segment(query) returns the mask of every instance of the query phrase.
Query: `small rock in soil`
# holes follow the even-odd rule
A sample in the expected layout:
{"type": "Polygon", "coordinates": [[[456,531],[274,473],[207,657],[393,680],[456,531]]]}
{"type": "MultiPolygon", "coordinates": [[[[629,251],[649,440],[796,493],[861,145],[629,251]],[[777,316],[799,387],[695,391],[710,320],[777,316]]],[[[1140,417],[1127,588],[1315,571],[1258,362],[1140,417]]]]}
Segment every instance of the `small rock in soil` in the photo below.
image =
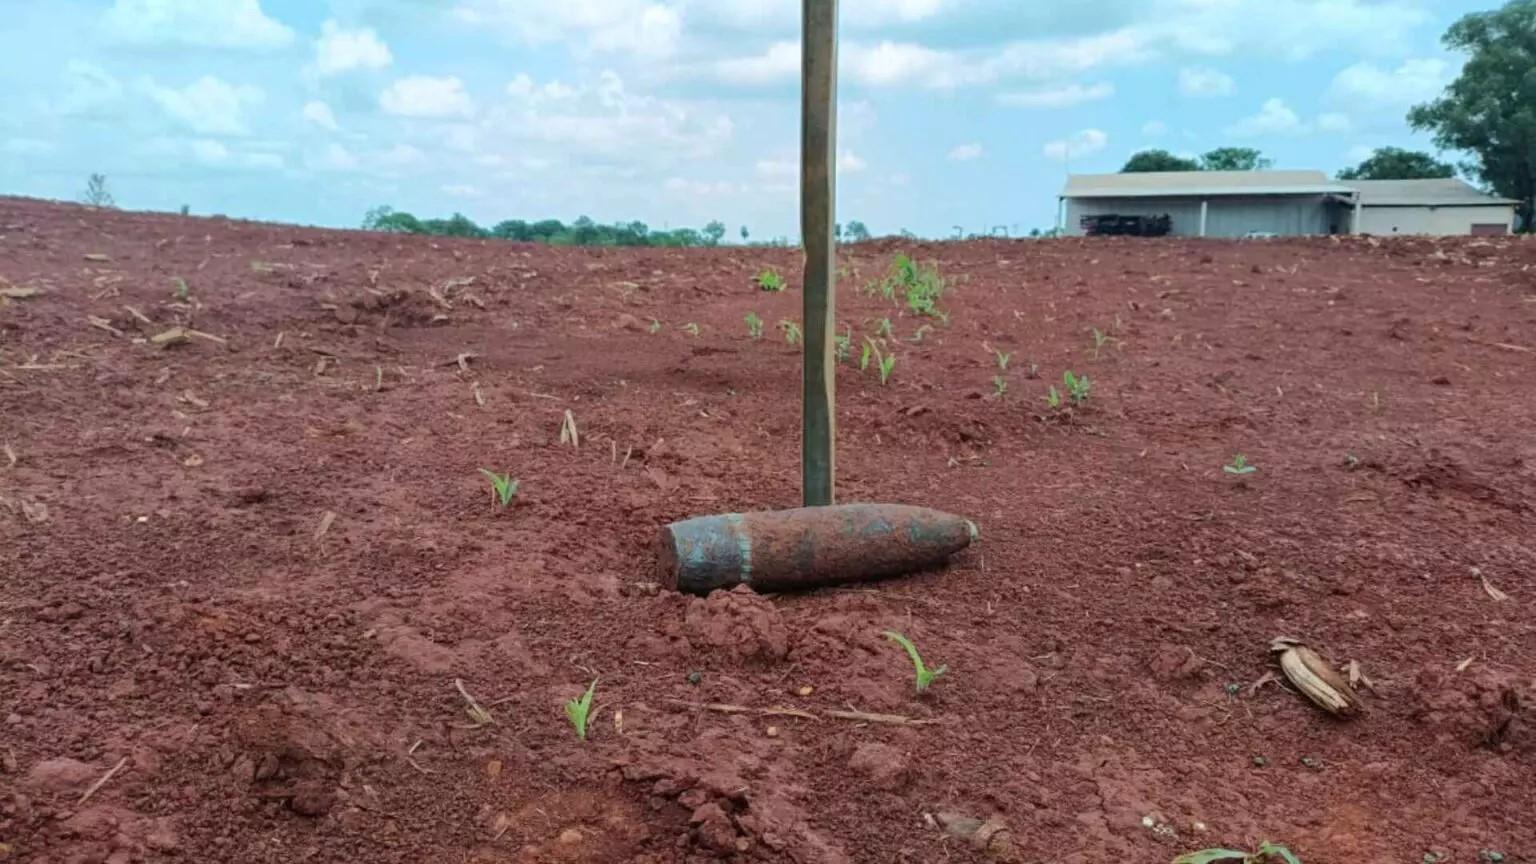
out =
{"type": "Polygon", "coordinates": [[[875,742],[866,742],[858,746],[850,759],[849,765],[852,770],[865,776],[873,787],[885,791],[898,791],[909,785],[912,779],[912,773],[907,757],[893,746],[875,742]]]}
{"type": "Polygon", "coordinates": [[[695,809],[690,818],[690,823],[696,826],[697,837],[700,845],[715,851],[728,852],[736,850],[737,832],[728,815],[717,802],[709,802],[695,809]]]}
{"type": "Polygon", "coordinates": [[[292,810],[300,815],[315,818],[327,815],[335,804],[335,793],[329,784],[318,781],[307,780],[299,782],[294,788],[294,793],[289,805],[292,810]]]}
{"type": "Polygon", "coordinates": [[[51,792],[60,792],[83,788],[102,775],[101,770],[89,764],[73,759],[62,757],[43,761],[37,764],[29,771],[27,781],[29,786],[41,790],[51,792]]]}

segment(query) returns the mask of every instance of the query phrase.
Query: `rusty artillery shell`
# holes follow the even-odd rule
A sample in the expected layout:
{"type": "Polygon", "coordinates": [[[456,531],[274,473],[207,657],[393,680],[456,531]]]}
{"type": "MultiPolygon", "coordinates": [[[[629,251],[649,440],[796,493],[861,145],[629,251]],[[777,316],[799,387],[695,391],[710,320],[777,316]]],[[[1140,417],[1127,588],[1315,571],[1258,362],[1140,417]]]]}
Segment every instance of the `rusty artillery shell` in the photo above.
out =
{"type": "Polygon", "coordinates": [[[978,536],[975,524],[961,517],[926,508],[901,505],[865,503],[698,517],[670,524],[661,529],[661,585],[670,589],[699,594],[744,584],[761,591],[779,591],[891,576],[935,566],[971,543],[978,536]]]}

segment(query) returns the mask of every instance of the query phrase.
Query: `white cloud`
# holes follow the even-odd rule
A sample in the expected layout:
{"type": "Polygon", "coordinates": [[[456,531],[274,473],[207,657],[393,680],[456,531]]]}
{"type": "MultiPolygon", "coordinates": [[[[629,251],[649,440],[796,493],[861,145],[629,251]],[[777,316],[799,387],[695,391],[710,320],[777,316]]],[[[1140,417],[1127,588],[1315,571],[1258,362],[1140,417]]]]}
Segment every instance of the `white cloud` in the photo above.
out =
{"type": "Polygon", "coordinates": [[[1023,91],[1001,92],[997,97],[997,101],[1008,106],[1030,108],[1049,108],[1068,107],[1089,102],[1110,98],[1116,90],[1110,82],[1099,82],[1088,86],[1075,83],[1023,91]]]}
{"type": "Polygon", "coordinates": [[[1213,97],[1230,95],[1236,91],[1235,80],[1229,75],[1213,68],[1199,67],[1184,67],[1178,71],[1178,86],[1181,94],[1194,97],[1213,97]]]}
{"type": "Polygon", "coordinates": [[[550,146],[560,158],[570,160],[581,154],[612,160],[660,162],[665,171],[678,161],[711,156],[735,133],[730,115],[687,102],[631,93],[615,71],[603,71],[595,81],[574,85],[557,82],[537,83],[521,76],[506,87],[507,100],[488,107],[480,129],[488,147],[505,147],[509,155],[522,155],[529,142],[550,146]]]}
{"type": "Polygon", "coordinates": [[[380,96],[380,105],[385,112],[400,116],[426,118],[441,118],[467,116],[473,112],[473,103],[461,80],[456,77],[434,77],[417,75],[397,79],[380,96]]]}
{"type": "Polygon", "coordinates": [[[441,187],[441,191],[450,196],[461,198],[478,198],[483,197],[484,193],[479,187],[467,184],[448,184],[441,187]]]}
{"type": "Polygon", "coordinates": [[[54,105],[58,113],[71,116],[90,116],[109,112],[121,104],[124,89],[116,78],[97,66],[77,59],[71,59],[66,65],[64,94],[54,105]]]}
{"type": "Polygon", "coordinates": [[[222,48],[277,48],[289,44],[295,36],[292,29],[269,16],[262,10],[260,0],[116,0],[104,15],[103,24],[108,36],[117,41],[141,45],[179,45],[222,48]]]}
{"type": "Polygon", "coordinates": [[[341,73],[355,69],[382,69],[393,63],[393,56],[387,45],[369,28],[351,30],[343,29],[334,19],[323,22],[321,37],[315,41],[315,72],[322,77],[341,73]]]}
{"type": "Polygon", "coordinates": [[[309,101],[302,107],[302,113],[305,118],[319,126],[331,131],[337,131],[339,127],[332,110],[327,103],[320,101],[309,101]]]}
{"type": "Polygon", "coordinates": [[[307,157],[305,161],[306,166],[312,170],[329,171],[349,171],[358,170],[361,160],[344,146],[339,143],[333,141],[327,143],[325,147],[320,151],[307,157]]]}
{"type": "Polygon", "coordinates": [[[1298,115],[1280,98],[1267,99],[1256,114],[1243,118],[1226,129],[1226,134],[1236,137],[1256,137],[1266,135],[1294,135],[1306,132],[1307,128],[1298,115]]]}
{"type": "Polygon", "coordinates": [[[1346,153],[1346,157],[1349,162],[1354,163],[1362,162],[1374,155],[1375,148],[1370,145],[1357,145],[1350,148],[1346,153]]]}
{"type": "Polygon", "coordinates": [[[1095,127],[1079,131],[1068,137],[1047,142],[1042,151],[1047,158],[1057,161],[1066,161],[1102,151],[1108,145],[1108,135],[1095,127]]]}
{"type": "Polygon", "coordinates": [[[681,4],[634,0],[566,0],[531,3],[526,0],[461,0],[453,10],[457,18],[478,27],[490,27],[517,42],[534,45],[560,43],[578,46],[587,51],[631,54],[653,59],[669,57],[676,51],[682,32],[681,4]]]}
{"type": "Polygon", "coordinates": [[[200,161],[210,164],[216,164],[225,161],[229,155],[228,147],[216,140],[204,139],[197,139],[190,143],[192,154],[200,161]]]}
{"type": "Polygon", "coordinates": [[[1340,71],[1330,84],[1329,95],[1333,101],[1369,107],[1387,107],[1398,108],[1437,97],[1450,80],[1450,69],[1445,61],[1434,58],[1407,59],[1395,69],[1387,70],[1369,62],[1359,62],[1340,71]]]}
{"type": "MultiPolygon", "coordinates": [[[[1116,31],[1084,37],[1015,41],[967,50],[943,50],[912,42],[885,40],[873,43],[850,40],[840,45],[840,70],[845,79],[866,86],[914,86],[938,90],[984,85],[1009,80],[1049,81],[1103,67],[1141,62],[1150,56],[1138,35],[1128,31],[1116,31]]],[[[727,58],[693,67],[691,71],[730,84],[753,86],[791,83],[800,73],[800,47],[797,40],[774,41],[760,54],[727,58]]]]}
{"type": "Polygon", "coordinates": [[[168,114],[199,134],[238,136],[247,133],[246,110],[263,102],[266,94],[260,89],[250,85],[232,85],[216,77],[204,76],[192,84],[180,89],[160,86],[151,79],[142,79],[139,87],[168,114]]]}
{"type": "Polygon", "coordinates": [[[800,43],[792,41],[780,41],[770,45],[766,51],[759,55],[728,58],[714,63],[712,67],[713,75],[724,83],[740,85],[758,86],[784,82],[795,79],[800,73],[800,43]]]}
{"type": "Polygon", "coordinates": [[[785,179],[797,177],[800,169],[798,163],[787,159],[779,159],[775,160],[760,160],[756,162],[755,168],[758,175],[767,178],[776,178],[785,179]]]}
{"type": "Polygon", "coordinates": [[[40,155],[52,152],[54,146],[47,141],[31,138],[20,137],[8,139],[0,146],[0,152],[21,156],[34,155],[40,155]]]}
{"type": "Polygon", "coordinates": [[[862,172],[867,166],[866,161],[851,150],[843,150],[839,155],[837,161],[837,169],[840,173],[849,174],[862,172]]]}
{"type": "Polygon", "coordinates": [[[979,158],[985,153],[982,145],[978,143],[965,143],[953,147],[948,154],[948,159],[955,161],[971,161],[979,158]]]}
{"type": "Polygon", "coordinates": [[[1168,133],[1168,127],[1164,122],[1157,120],[1153,120],[1147,122],[1142,125],[1141,130],[1142,135],[1148,138],[1155,138],[1160,137],[1168,133]]]}
{"type": "Polygon", "coordinates": [[[1342,113],[1330,112],[1319,115],[1316,120],[1316,127],[1319,131],[1327,133],[1337,133],[1348,132],[1353,128],[1353,124],[1349,116],[1342,113]]]}

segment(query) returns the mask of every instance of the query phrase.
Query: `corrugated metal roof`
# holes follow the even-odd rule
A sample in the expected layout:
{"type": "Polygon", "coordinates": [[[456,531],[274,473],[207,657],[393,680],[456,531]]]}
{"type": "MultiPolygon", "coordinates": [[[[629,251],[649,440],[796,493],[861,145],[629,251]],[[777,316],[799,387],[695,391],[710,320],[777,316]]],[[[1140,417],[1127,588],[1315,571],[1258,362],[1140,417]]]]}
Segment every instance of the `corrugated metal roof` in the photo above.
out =
{"type": "Polygon", "coordinates": [[[1453,206],[1515,204],[1512,200],[1486,195],[1457,177],[1433,179],[1391,180],[1348,180],[1339,182],[1360,191],[1362,206],[1453,206]]]}
{"type": "Polygon", "coordinates": [[[1062,194],[1065,198],[1226,196],[1259,195],[1350,194],[1353,190],[1340,182],[1331,180],[1322,171],[1287,170],[1283,171],[1205,171],[1183,172],[1142,172],[1069,176],[1062,194]]]}

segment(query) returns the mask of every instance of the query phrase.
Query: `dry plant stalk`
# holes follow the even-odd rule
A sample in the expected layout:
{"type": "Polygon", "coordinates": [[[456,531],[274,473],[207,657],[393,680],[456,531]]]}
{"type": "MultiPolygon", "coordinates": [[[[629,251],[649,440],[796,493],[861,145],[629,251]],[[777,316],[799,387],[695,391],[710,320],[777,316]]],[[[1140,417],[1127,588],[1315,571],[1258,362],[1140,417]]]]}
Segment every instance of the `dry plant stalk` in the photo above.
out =
{"type": "Polygon", "coordinates": [[[1363,711],[1363,705],[1349,683],[1314,651],[1296,639],[1282,637],[1271,641],[1271,651],[1277,655],[1279,664],[1287,679],[1315,704],[1331,714],[1341,717],[1352,717],[1363,711]]]}
{"type": "Polygon", "coordinates": [[[567,444],[579,450],[579,434],[572,410],[566,409],[564,415],[559,434],[559,440],[562,445],[567,444]]]}

